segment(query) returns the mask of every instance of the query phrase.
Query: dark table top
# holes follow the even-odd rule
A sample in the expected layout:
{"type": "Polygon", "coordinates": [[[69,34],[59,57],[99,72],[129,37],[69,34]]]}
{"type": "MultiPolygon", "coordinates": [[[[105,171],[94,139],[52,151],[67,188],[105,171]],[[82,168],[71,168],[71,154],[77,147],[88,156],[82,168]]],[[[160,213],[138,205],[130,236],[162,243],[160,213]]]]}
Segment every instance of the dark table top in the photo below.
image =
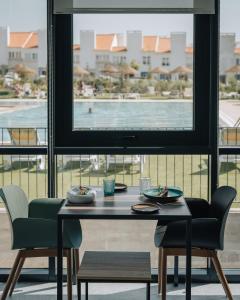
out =
{"type": "Polygon", "coordinates": [[[138,188],[129,188],[126,192],[117,193],[113,196],[108,197],[104,197],[102,191],[97,190],[97,195],[96,199],[92,204],[76,205],[69,206],[66,200],[63,206],[60,210],[58,214],[59,218],[68,219],[91,219],[134,220],[185,220],[191,218],[191,214],[189,210],[183,197],[179,198],[179,200],[174,204],[161,205],[158,212],[150,214],[142,214],[136,213],[131,210],[131,206],[138,203],[142,203],[148,201],[144,196],[140,196],[138,188]]]}

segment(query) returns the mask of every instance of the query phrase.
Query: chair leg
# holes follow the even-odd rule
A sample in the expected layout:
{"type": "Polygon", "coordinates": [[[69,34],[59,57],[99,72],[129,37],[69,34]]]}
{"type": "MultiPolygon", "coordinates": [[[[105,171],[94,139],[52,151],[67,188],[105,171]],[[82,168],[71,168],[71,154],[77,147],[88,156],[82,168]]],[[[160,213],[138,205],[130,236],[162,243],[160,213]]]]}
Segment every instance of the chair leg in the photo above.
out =
{"type": "Polygon", "coordinates": [[[219,279],[224,289],[226,296],[229,300],[232,300],[233,298],[232,294],[229,287],[227,280],[224,274],[219,260],[217,254],[217,252],[213,251],[213,254],[211,258],[216,271],[219,279]]]}
{"type": "Polygon", "coordinates": [[[14,280],[14,276],[16,272],[18,266],[21,258],[22,257],[21,255],[21,251],[19,251],[14,262],[13,268],[12,269],[10,273],[5,286],[1,296],[1,300],[5,300],[6,299],[11,285],[13,280],[14,280]]]}
{"type": "Polygon", "coordinates": [[[68,300],[72,300],[72,251],[73,250],[69,249],[67,251],[67,288],[68,300]]]}
{"type": "Polygon", "coordinates": [[[75,268],[77,274],[79,269],[80,264],[79,253],[79,249],[74,249],[73,252],[74,250],[75,262],[75,268]]]}
{"type": "Polygon", "coordinates": [[[161,276],[161,280],[162,296],[162,300],[166,300],[166,294],[167,278],[167,257],[166,252],[164,248],[162,248],[162,259],[161,276]]]}
{"type": "Polygon", "coordinates": [[[9,296],[11,297],[14,290],[16,284],[19,278],[21,271],[22,268],[25,261],[25,257],[24,257],[20,258],[20,259],[15,275],[9,292],[9,296]]]}
{"type": "Polygon", "coordinates": [[[161,286],[162,282],[161,275],[162,270],[161,272],[162,266],[162,248],[159,248],[159,252],[158,263],[158,294],[162,293],[161,292],[162,287],[161,286]]]}

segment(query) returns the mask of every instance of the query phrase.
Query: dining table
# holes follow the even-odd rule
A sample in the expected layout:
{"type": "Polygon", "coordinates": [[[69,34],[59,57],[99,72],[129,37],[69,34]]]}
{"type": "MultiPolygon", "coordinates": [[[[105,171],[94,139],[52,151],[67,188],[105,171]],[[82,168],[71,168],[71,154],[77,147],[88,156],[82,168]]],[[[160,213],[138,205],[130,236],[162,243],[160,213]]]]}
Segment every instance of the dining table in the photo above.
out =
{"type": "Polygon", "coordinates": [[[186,272],[185,299],[190,300],[191,298],[191,245],[192,223],[192,216],[185,201],[184,196],[182,196],[175,202],[158,204],[159,209],[153,213],[138,213],[132,210],[133,205],[138,204],[149,203],[149,200],[144,196],[139,194],[139,188],[135,187],[129,187],[125,192],[116,193],[112,196],[105,197],[101,188],[96,188],[97,191],[95,199],[92,203],[86,204],[71,204],[67,199],[64,203],[58,213],[57,222],[57,235],[58,239],[57,244],[58,244],[57,255],[57,300],[63,300],[63,235],[64,221],[76,219],[81,220],[137,220],[140,222],[144,220],[154,220],[163,222],[167,222],[185,220],[186,222],[186,272]]]}

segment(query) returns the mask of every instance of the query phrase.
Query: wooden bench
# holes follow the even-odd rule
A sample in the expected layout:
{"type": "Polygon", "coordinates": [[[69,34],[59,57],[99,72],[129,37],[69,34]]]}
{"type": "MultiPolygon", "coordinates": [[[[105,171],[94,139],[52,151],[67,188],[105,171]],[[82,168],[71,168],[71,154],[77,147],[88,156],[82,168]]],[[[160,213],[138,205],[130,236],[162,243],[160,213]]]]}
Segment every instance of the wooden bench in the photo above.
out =
{"type": "Polygon", "coordinates": [[[81,298],[81,282],[86,282],[86,292],[85,294],[86,300],[88,300],[88,282],[103,282],[105,283],[110,282],[133,283],[146,283],[147,286],[146,291],[146,299],[150,300],[150,291],[151,273],[150,252],[123,252],[91,251],[85,251],[78,273],[77,278],[78,300],[82,299],[81,298]]]}

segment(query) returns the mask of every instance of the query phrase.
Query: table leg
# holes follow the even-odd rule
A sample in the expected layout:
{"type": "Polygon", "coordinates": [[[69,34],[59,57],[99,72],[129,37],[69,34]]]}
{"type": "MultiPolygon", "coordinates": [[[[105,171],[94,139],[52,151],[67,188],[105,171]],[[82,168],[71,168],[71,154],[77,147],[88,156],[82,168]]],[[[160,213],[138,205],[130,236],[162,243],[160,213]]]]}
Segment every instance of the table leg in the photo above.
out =
{"type": "Polygon", "coordinates": [[[174,286],[177,287],[179,282],[179,273],[178,275],[179,269],[179,258],[178,256],[174,256],[174,286]]]}
{"type": "Polygon", "coordinates": [[[192,220],[191,218],[187,220],[186,231],[186,300],[191,300],[191,255],[192,249],[191,245],[192,233],[192,220]]]}
{"type": "Polygon", "coordinates": [[[57,238],[58,236],[57,244],[58,248],[57,249],[57,300],[62,300],[63,298],[63,286],[62,288],[63,280],[63,235],[63,222],[62,218],[58,216],[57,225],[57,238]]]}
{"type": "Polygon", "coordinates": [[[85,285],[85,299],[88,300],[88,282],[86,282],[85,285]]]}
{"type": "Polygon", "coordinates": [[[150,300],[150,284],[148,281],[146,288],[146,300],[150,300]]]}
{"type": "Polygon", "coordinates": [[[81,300],[81,283],[77,278],[77,296],[78,300],[81,300]]]}

